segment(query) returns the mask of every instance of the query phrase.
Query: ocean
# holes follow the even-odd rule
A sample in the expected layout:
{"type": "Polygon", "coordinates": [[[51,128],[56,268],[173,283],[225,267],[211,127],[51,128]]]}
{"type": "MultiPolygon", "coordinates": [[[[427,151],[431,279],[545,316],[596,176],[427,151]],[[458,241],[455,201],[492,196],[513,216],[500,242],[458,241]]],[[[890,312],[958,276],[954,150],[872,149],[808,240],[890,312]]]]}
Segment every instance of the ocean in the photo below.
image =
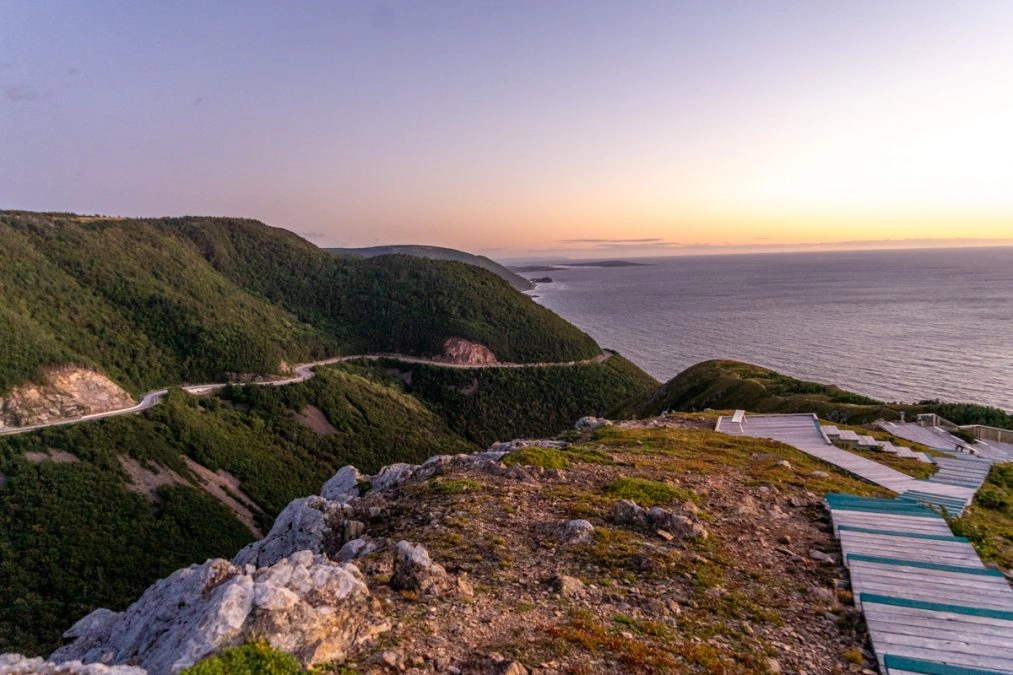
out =
{"type": "Polygon", "coordinates": [[[615,349],[663,382],[695,363],[710,359],[733,359],[757,364],[799,378],[831,384],[883,400],[910,402],[926,399],[979,403],[1013,411],[1013,247],[987,248],[725,255],[635,259],[648,265],[625,267],[573,267],[545,272],[527,272],[524,276],[553,278],[532,292],[538,302],[585,330],[603,346],[615,349]]]}

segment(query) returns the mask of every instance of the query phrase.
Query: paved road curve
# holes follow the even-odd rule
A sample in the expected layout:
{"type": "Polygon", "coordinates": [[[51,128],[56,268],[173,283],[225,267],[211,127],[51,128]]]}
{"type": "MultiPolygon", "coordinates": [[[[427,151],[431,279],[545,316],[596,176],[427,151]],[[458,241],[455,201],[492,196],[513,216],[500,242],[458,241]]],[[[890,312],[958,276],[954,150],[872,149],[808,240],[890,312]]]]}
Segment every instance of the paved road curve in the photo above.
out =
{"type": "MultiPolygon", "coordinates": [[[[615,352],[606,350],[595,357],[579,361],[527,363],[500,362],[487,364],[459,364],[430,359],[393,354],[368,354],[341,356],[302,364],[296,364],[293,368],[294,375],[288,378],[247,383],[262,386],[282,386],[309,380],[313,375],[316,367],[357,360],[379,360],[388,359],[408,363],[428,365],[445,368],[469,369],[482,368],[515,368],[568,367],[606,362],[615,352]]],[[[0,429],[0,435],[11,435],[29,432],[44,428],[73,424],[119,415],[138,413],[158,404],[168,392],[168,387],[145,393],[139,403],[130,407],[71,418],[62,419],[35,425],[0,429]]],[[[224,388],[228,383],[207,383],[209,384],[183,385],[178,388],[189,393],[197,395],[210,393],[224,388]]]]}

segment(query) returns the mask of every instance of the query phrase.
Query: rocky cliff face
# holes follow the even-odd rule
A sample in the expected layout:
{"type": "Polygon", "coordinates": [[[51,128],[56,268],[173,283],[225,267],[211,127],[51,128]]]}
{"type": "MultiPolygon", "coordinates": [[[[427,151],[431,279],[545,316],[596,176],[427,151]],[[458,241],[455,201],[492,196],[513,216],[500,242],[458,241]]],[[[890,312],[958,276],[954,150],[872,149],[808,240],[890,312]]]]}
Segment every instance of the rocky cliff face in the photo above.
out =
{"type": "Polygon", "coordinates": [[[93,370],[69,366],[51,369],[46,375],[42,384],[27,383],[13,388],[0,398],[0,427],[26,426],[113,410],[134,405],[135,401],[126,391],[107,377],[93,370]]]}
{"type": "Polygon", "coordinates": [[[671,417],[609,427],[607,421],[584,419],[568,441],[513,441],[473,455],[437,456],[420,465],[394,464],[369,477],[346,466],[324,485],[320,495],[294,500],[284,509],[265,538],[241,550],[231,561],[213,560],[178,571],[149,588],[135,604],[120,613],[97,609],[64,634],[69,643],[50,657],[51,673],[69,663],[129,664],[157,674],[174,674],[207,655],[258,637],[308,663],[331,664],[341,672],[456,673],[466,675],[680,672],[848,672],[863,643],[854,608],[848,604],[846,573],[836,561],[832,528],[816,489],[849,489],[853,479],[833,476],[822,466],[773,443],[713,435],[700,419],[671,417]]]}
{"type": "Polygon", "coordinates": [[[456,364],[469,365],[481,365],[498,363],[497,358],[493,352],[482,344],[471,342],[462,338],[453,337],[446,340],[444,344],[444,354],[441,360],[456,364]]]}

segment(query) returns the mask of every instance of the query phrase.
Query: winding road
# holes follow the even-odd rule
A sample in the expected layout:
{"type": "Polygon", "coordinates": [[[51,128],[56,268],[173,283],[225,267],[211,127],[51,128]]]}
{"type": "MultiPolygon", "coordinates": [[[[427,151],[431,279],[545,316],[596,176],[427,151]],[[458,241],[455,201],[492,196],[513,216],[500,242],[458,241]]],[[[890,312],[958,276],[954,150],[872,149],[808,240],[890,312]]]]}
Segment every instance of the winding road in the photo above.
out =
{"type": "MultiPolygon", "coordinates": [[[[484,364],[462,364],[396,354],[365,354],[341,356],[307,363],[297,364],[292,368],[295,375],[283,379],[246,383],[242,385],[275,386],[282,386],[305,381],[314,376],[314,368],[344,362],[359,360],[392,360],[407,363],[459,369],[569,367],[599,363],[603,363],[613,356],[614,352],[610,350],[603,350],[599,355],[589,359],[565,362],[545,362],[531,363],[499,362],[484,364]]],[[[72,424],[126,414],[135,414],[157,405],[169,391],[168,387],[146,392],[135,406],[52,421],[40,424],[18,427],[0,428],[0,436],[25,433],[45,428],[72,424]]],[[[207,383],[209,384],[182,385],[178,388],[195,395],[207,394],[225,388],[229,383],[207,383]]]]}

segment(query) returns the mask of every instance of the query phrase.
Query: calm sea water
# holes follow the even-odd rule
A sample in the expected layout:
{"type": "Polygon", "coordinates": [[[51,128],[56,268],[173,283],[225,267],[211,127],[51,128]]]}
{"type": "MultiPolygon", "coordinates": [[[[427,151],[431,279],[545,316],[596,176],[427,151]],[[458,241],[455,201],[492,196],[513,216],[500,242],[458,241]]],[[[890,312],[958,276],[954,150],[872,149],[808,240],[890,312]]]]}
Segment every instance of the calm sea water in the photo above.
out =
{"type": "Polygon", "coordinates": [[[1013,411],[1013,248],[969,249],[801,253],[660,258],[643,260],[650,266],[611,268],[571,268],[525,276],[551,276],[555,283],[539,285],[536,300],[585,330],[604,346],[613,347],[663,382],[689,366],[707,359],[735,359],[757,364],[800,378],[833,384],[883,400],[911,402],[929,398],[982,403],[1013,411]]]}

